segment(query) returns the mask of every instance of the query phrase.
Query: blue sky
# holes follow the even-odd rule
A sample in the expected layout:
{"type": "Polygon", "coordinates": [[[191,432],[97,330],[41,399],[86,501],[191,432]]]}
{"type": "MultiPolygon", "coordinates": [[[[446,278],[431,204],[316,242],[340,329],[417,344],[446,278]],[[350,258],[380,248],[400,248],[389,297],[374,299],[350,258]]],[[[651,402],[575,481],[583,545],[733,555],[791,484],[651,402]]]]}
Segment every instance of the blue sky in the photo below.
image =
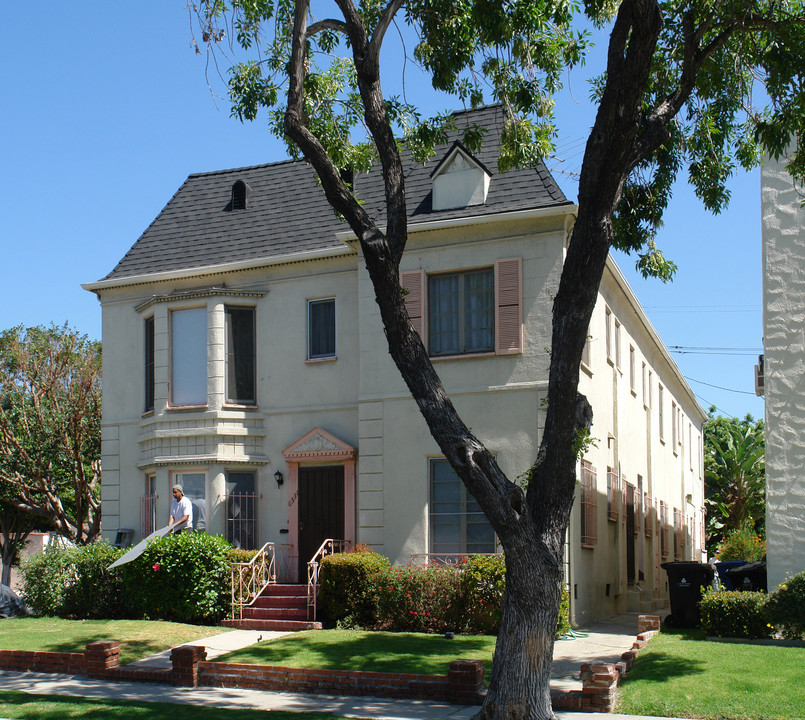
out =
{"type": "MultiPolygon", "coordinates": [[[[285,151],[260,120],[246,125],[230,118],[226,98],[214,99],[206,82],[206,56],[193,53],[188,15],[183,0],[141,0],[136,3],[84,0],[78,3],[13,3],[4,8],[5,39],[0,45],[0,135],[3,139],[0,182],[0,234],[4,271],[0,292],[0,328],[67,322],[92,337],[101,337],[101,312],[96,297],[79,286],[107,274],[161,210],[188,174],[281,160],[285,151]]],[[[671,285],[640,279],[630,258],[617,259],[658,333],[670,348],[745,348],[751,350],[672,353],[705,410],[713,403],[726,415],[763,417],[763,402],[753,394],[753,366],[762,342],[759,172],[738,176],[733,182],[731,207],[718,218],[707,214],[684,184],[679,186],[657,243],[680,268],[671,285]]],[[[594,108],[587,102],[588,92],[582,78],[573,77],[558,106],[560,123],[559,160],[548,163],[568,197],[576,200],[575,179],[564,172],[577,170],[594,108]]],[[[434,111],[457,106],[448,99],[436,99],[408,67],[407,90],[434,111]]],[[[392,49],[390,68],[402,66],[392,49]]],[[[387,88],[399,80],[389,76],[387,88]]]]}

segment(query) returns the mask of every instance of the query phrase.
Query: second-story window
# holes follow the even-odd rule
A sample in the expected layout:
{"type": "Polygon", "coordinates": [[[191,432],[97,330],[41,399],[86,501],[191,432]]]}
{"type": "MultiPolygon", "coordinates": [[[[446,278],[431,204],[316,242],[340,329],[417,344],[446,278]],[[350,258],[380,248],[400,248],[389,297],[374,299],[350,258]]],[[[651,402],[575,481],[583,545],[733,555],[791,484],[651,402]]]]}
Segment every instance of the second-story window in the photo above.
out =
{"type": "Polygon", "coordinates": [[[145,319],[144,326],[144,399],[144,412],[154,411],[155,389],[155,344],[154,316],[145,319]]]}
{"type": "Polygon", "coordinates": [[[175,310],[170,312],[171,370],[171,402],[172,406],[193,405],[205,405],[207,401],[207,315],[206,308],[192,308],[181,310],[175,310]]]}
{"type": "Polygon", "coordinates": [[[313,360],[336,357],[336,331],[335,298],[308,301],[308,359],[313,360]]]}
{"type": "Polygon", "coordinates": [[[489,352],[494,351],[495,345],[494,318],[495,314],[494,281],[493,269],[488,269],[441,275],[433,275],[428,278],[429,299],[428,303],[429,313],[428,317],[430,354],[434,356],[489,352]]]}
{"type": "Polygon", "coordinates": [[[226,356],[227,360],[226,379],[226,402],[243,405],[256,405],[256,353],[255,330],[255,309],[250,307],[226,307],[226,356]]]}

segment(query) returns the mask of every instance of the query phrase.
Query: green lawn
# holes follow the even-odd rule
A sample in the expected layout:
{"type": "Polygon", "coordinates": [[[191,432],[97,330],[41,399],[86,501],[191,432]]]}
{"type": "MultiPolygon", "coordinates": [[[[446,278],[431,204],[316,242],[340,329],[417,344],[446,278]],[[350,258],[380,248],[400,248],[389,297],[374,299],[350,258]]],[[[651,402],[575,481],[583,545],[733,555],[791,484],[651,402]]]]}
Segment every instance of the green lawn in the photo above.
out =
{"type": "Polygon", "coordinates": [[[120,657],[121,665],[139,659],[183,643],[228,631],[224,628],[211,626],[198,626],[158,621],[112,620],[68,620],[44,617],[5,618],[0,623],[0,649],[11,650],[29,650],[63,652],[82,652],[88,643],[100,640],[116,640],[120,642],[121,653],[120,657]]]}
{"type": "Polygon", "coordinates": [[[432,674],[446,675],[450,661],[458,659],[478,659],[484,662],[489,677],[496,640],[495,636],[473,635],[462,635],[450,640],[439,634],[368,632],[347,630],[304,631],[272,641],[259,643],[218,658],[217,662],[230,662],[273,665],[290,667],[432,674]]]}
{"type": "Polygon", "coordinates": [[[790,648],[705,641],[703,630],[665,631],[653,639],[640,654],[631,671],[620,686],[617,712],[628,714],[738,720],[797,720],[805,717],[805,648],[790,648]]]}
{"type": "MultiPolygon", "coordinates": [[[[0,690],[0,717],[27,720],[65,720],[78,717],[83,720],[163,720],[167,718],[174,720],[254,720],[257,711],[249,709],[218,708],[168,703],[150,703],[143,701],[101,700],[67,697],[54,697],[39,695],[30,695],[26,693],[0,690]]],[[[300,713],[280,711],[259,711],[259,715],[266,720],[345,720],[337,716],[320,713],[300,713]]]]}

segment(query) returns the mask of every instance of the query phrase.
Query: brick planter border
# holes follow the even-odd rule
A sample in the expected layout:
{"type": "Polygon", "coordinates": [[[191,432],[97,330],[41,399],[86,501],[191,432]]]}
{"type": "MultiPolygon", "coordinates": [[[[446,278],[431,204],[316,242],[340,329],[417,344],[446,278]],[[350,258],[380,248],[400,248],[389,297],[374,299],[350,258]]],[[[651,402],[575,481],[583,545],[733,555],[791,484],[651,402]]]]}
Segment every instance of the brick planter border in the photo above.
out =
{"type": "MultiPolygon", "coordinates": [[[[444,701],[468,705],[482,703],[484,695],[484,664],[478,660],[456,660],[451,662],[447,675],[431,675],[292,668],[246,664],[207,662],[205,648],[200,646],[179,646],[171,651],[172,669],[155,669],[119,666],[120,645],[115,640],[89,643],[83,653],[70,653],[9,650],[0,650],[0,670],[86,675],[96,679],[170,684],[187,687],[203,686],[259,689],[284,692],[321,693],[444,701]]],[[[613,712],[618,681],[627,674],[638,654],[659,631],[660,621],[658,616],[640,615],[638,621],[638,634],[631,650],[622,654],[620,662],[613,664],[581,664],[582,691],[551,692],[553,709],[595,712],[613,712]]]]}

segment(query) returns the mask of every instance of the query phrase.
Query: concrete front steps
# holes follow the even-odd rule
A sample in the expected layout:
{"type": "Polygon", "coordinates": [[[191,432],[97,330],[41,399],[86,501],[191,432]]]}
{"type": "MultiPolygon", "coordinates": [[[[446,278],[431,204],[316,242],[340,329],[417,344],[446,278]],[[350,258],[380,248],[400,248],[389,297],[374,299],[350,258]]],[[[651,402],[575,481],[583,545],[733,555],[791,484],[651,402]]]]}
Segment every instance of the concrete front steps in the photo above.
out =
{"type": "Polygon", "coordinates": [[[314,629],[322,629],[322,623],[309,619],[310,612],[307,603],[307,585],[288,585],[272,584],[267,586],[263,592],[250,607],[244,607],[242,619],[227,619],[222,622],[223,626],[245,629],[275,631],[290,631],[314,629]]]}

